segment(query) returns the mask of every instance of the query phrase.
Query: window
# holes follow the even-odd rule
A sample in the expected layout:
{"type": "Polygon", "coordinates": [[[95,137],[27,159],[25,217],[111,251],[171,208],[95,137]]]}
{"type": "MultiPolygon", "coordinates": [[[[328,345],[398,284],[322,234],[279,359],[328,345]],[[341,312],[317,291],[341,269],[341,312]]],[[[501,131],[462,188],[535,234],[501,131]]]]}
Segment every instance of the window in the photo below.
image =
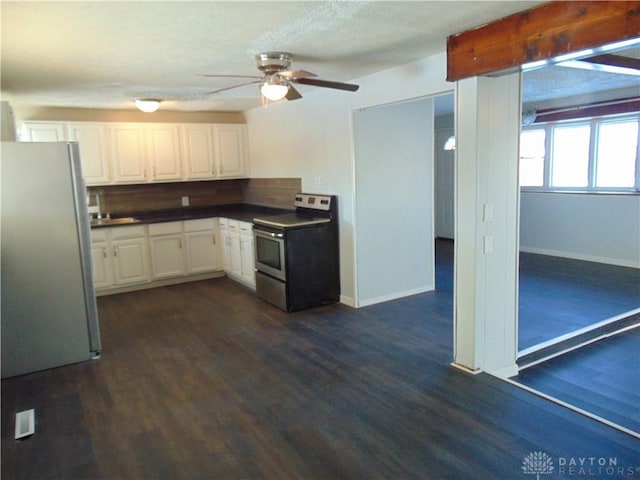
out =
{"type": "Polygon", "coordinates": [[[590,132],[590,125],[578,125],[574,126],[558,126],[553,129],[551,160],[551,176],[550,187],[588,187],[588,182],[589,152],[590,132]]]}
{"type": "Polygon", "coordinates": [[[519,167],[520,179],[520,186],[542,187],[544,183],[545,136],[545,129],[537,128],[523,131],[521,135],[520,148],[520,163],[519,167]]]}
{"type": "Polygon", "coordinates": [[[640,162],[638,158],[639,116],[636,114],[631,116],[597,118],[577,121],[558,122],[532,126],[521,132],[520,145],[520,162],[519,166],[520,186],[527,189],[597,191],[640,191],[640,162]]]}
{"type": "Polygon", "coordinates": [[[600,125],[598,135],[597,155],[598,161],[596,172],[596,187],[634,187],[634,181],[638,140],[638,122],[633,120],[610,122],[600,125]]]}

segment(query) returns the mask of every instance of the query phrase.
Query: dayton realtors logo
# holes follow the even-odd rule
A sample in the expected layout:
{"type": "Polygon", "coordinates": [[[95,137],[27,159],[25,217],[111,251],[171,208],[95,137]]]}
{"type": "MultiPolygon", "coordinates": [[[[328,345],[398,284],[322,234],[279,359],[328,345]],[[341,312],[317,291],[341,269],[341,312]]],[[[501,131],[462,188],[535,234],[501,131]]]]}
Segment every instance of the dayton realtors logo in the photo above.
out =
{"type": "Polygon", "coordinates": [[[536,475],[536,480],[540,480],[542,475],[555,474],[553,478],[573,477],[578,478],[596,478],[601,479],[608,478],[633,477],[640,478],[640,466],[625,465],[618,461],[617,457],[594,456],[566,457],[556,457],[554,465],[554,458],[544,452],[539,451],[530,453],[523,458],[521,469],[525,475],[536,475]]]}
{"type": "Polygon", "coordinates": [[[554,469],[552,458],[544,452],[530,452],[524,459],[522,463],[522,469],[525,474],[532,475],[536,475],[536,480],[540,480],[540,475],[550,474],[553,473],[554,469]]]}

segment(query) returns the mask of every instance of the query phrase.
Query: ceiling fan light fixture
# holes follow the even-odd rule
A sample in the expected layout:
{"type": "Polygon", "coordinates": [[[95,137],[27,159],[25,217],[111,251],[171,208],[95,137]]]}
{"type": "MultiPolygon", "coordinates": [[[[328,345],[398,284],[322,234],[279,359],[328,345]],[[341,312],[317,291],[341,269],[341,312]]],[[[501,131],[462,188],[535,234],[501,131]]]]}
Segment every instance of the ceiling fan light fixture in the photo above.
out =
{"type": "Polygon", "coordinates": [[[136,107],[141,111],[146,113],[150,113],[154,112],[158,110],[160,106],[161,100],[157,99],[136,99],[135,102],[136,107]]]}
{"type": "Polygon", "coordinates": [[[276,75],[271,75],[266,78],[266,80],[260,84],[260,89],[262,96],[271,101],[277,101],[283,99],[287,95],[289,88],[288,82],[284,79],[276,75]]]}

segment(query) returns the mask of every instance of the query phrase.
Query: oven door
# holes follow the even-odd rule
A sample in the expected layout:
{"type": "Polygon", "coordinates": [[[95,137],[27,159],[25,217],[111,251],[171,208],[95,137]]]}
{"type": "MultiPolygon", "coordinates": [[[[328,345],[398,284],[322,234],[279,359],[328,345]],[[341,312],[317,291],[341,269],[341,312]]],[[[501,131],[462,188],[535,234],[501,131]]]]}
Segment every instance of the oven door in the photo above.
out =
{"type": "Polygon", "coordinates": [[[255,261],[257,271],[261,272],[282,281],[286,281],[285,240],[283,231],[265,229],[261,227],[254,226],[255,246],[255,261]]]}

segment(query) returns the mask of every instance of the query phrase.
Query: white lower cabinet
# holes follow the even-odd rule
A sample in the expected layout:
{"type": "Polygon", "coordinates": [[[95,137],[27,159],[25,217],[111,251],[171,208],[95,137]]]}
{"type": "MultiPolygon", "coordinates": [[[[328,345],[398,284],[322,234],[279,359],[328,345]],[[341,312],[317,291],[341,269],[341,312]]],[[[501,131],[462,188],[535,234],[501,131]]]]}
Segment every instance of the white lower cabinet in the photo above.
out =
{"type": "Polygon", "coordinates": [[[185,256],[183,245],[182,222],[165,222],[167,223],[149,224],[149,239],[151,255],[152,271],[152,279],[158,279],[175,277],[186,275],[185,256]]]}
{"type": "Polygon", "coordinates": [[[146,282],[149,281],[148,254],[146,239],[142,238],[135,239],[113,240],[112,245],[114,260],[115,285],[121,285],[146,282]]]}
{"type": "Polygon", "coordinates": [[[243,282],[255,289],[255,261],[254,242],[252,224],[247,222],[239,222],[239,233],[241,265],[241,277],[243,282]]]}
{"type": "Polygon", "coordinates": [[[184,222],[184,231],[186,250],[187,273],[192,274],[208,272],[220,270],[216,240],[216,219],[210,218],[208,219],[188,220],[184,222]]]}
{"type": "Polygon", "coordinates": [[[113,287],[149,282],[150,276],[148,244],[145,225],[133,225],[132,226],[116,227],[95,229],[91,231],[94,285],[96,289],[105,289],[113,287]]]}
{"type": "Polygon", "coordinates": [[[252,224],[231,219],[220,218],[220,228],[222,244],[221,246],[223,261],[223,267],[228,276],[250,287],[255,289],[255,257],[253,248],[253,241],[252,224]]]}
{"type": "Polygon", "coordinates": [[[194,278],[210,278],[203,275],[224,271],[231,278],[255,289],[255,266],[253,244],[252,224],[229,219],[206,218],[191,220],[138,225],[96,228],[91,231],[94,287],[103,293],[113,289],[115,293],[123,290],[119,287],[147,283],[150,287],[170,281],[190,281],[184,277],[200,275],[194,278]],[[220,231],[220,242],[218,242],[218,223],[220,231]]]}
{"type": "Polygon", "coordinates": [[[110,247],[108,241],[92,241],[93,274],[94,288],[101,289],[110,287],[114,284],[113,275],[112,260],[110,254],[110,247]]]}

